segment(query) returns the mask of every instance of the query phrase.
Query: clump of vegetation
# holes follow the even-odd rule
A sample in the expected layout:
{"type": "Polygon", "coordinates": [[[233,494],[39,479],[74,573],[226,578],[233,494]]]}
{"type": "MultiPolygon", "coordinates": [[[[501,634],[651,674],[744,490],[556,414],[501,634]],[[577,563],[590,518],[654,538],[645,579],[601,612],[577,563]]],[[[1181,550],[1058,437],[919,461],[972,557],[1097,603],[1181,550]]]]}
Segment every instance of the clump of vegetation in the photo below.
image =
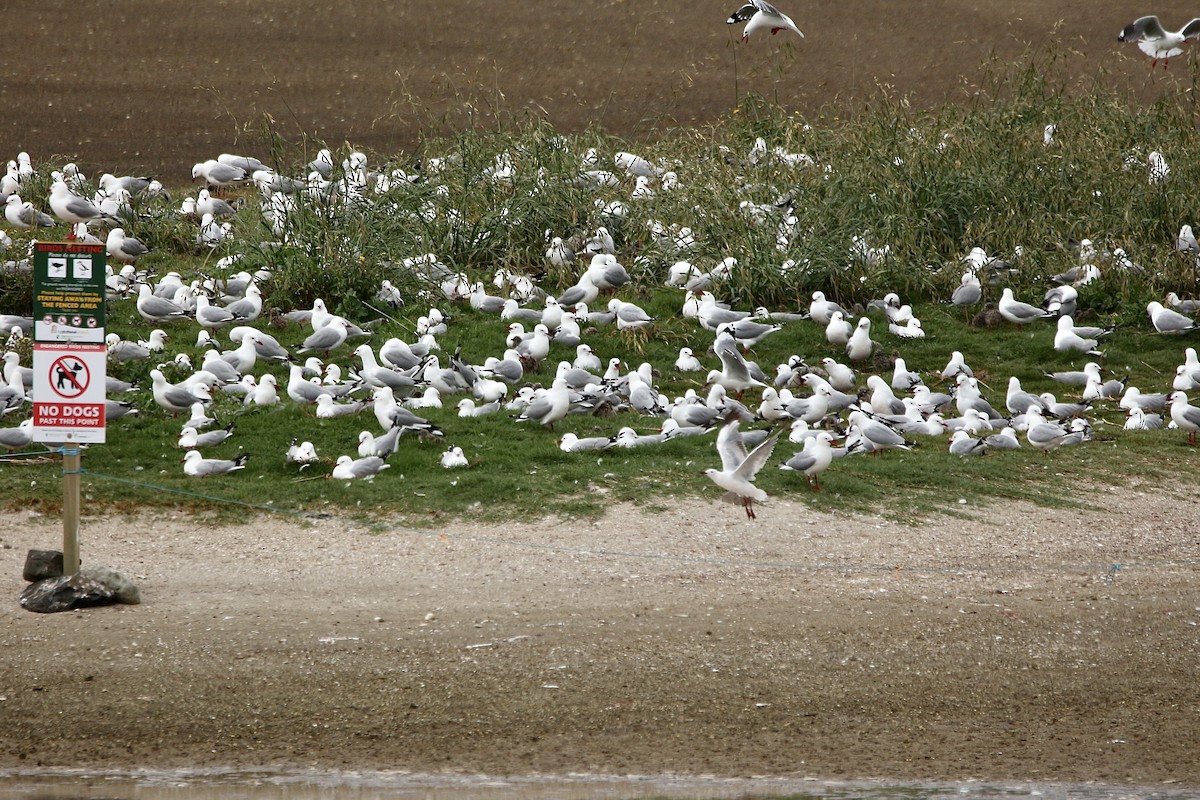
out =
{"type": "MultiPolygon", "coordinates": [[[[365,154],[372,176],[347,183],[347,170],[337,166],[327,182],[292,195],[285,216],[265,212],[251,187],[230,197],[243,203],[229,237],[214,250],[196,248],[195,227],[163,199],[138,201],[125,228],[155,249],[140,265],[155,274],[175,270],[190,278],[267,269],[269,305],[287,311],[324,298],[330,310],[361,323],[383,317],[372,339],[413,338],[415,319],[434,303],[454,317],[442,343],[477,363],[504,350],[502,323],[445,294],[446,277],[487,285],[498,270],[536,277],[552,295],[574,282],[579,268],[554,266],[544,256],[551,237],[585,237],[605,226],[635,281],[621,296],[639,301],[658,318],[653,335],[637,337],[600,327],[584,337],[602,357],[655,364],[660,388],[670,396],[704,388],[704,378],[670,370],[677,348],[688,343],[702,354],[712,338],[680,315],[681,291],[661,287],[670,264],[685,259],[704,272],[730,257],[738,266],[716,291],[737,306],[804,309],[813,290],[861,306],[893,290],[925,320],[926,339],[901,341],[879,334],[885,356],[870,368],[886,370],[890,351],[929,376],[957,348],[982,372],[996,401],[1008,375],[1018,375],[1030,390],[1059,390],[1042,373],[1084,361],[1052,351],[1049,330],[983,330],[966,325],[971,314],[938,306],[959,283],[964,257],[973,247],[1013,263],[1001,283],[1036,301],[1053,276],[1094,257],[1102,277],[1082,287],[1079,318],[1121,325],[1106,355],[1107,368],[1159,392],[1169,384],[1183,347],[1146,332],[1145,303],[1170,291],[1191,294],[1197,283],[1196,257],[1176,251],[1175,234],[1192,219],[1198,139],[1191,100],[1170,96],[1148,109],[1137,109],[1105,90],[1053,85],[1053,64],[1038,60],[997,72],[971,104],[921,112],[886,96],[852,117],[803,119],[754,96],[712,129],[675,131],[636,145],[596,131],[567,136],[537,122],[493,132],[429,138],[413,154],[365,154]],[[640,196],[613,157],[632,150],[663,172],[640,196]],[[406,308],[382,308],[376,295],[384,278],[399,286],[406,308]],[[1147,163],[1152,150],[1163,154],[1171,172],[1153,176],[1147,163]],[[1140,265],[1138,271],[1119,265],[1117,247],[1140,265]]],[[[421,515],[501,507],[589,513],[607,498],[636,499],[659,492],[708,491],[699,469],[715,459],[709,438],[588,457],[558,452],[552,434],[500,416],[463,421],[448,407],[428,412],[476,466],[453,474],[435,467],[443,442],[411,442],[375,485],[316,484],[282,459],[290,438],[313,438],[322,456],[353,452],[358,430],[375,427],[372,418],[315,421],[309,409],[245,410],[236,401],[220,399],[217,414],[238,421],[236,439],[255,455],[243,477],[220,484],[220,495],[245,503],[269,502],[313,510],[353,503],[421,515]]],[[[1135,460],[1142,476],[1154,476],[1158,451],[1175,443],[1173,434],[1123,434],[1118,411],[1101,412],[1126,460],[1114,465],[1095,448],[1056,454],[1053,472],[1039,453],[1006,453],[982,465],[949,457],[937,441],[920,453],[841,461],[821,481],[835,500],[874,502],[907,513],[966,494],[1070,502],[1070,482],[1099,471],[1112,480],[1135,460]]],[[[196,487],[177,469],[176,422],[147,401],[140,416],[113,424],[101,479],[89,482],[90,496],[105,501],[205,502],[196,495],[144,496],[149,484],[190,492],[196,487]]],[[[752,354],[767,369],[797,353],[813,364],[841,355],[811,323],[795,323],[765,340],[752,354]]],[[[51,480],[30,491],[28,475],[48,467],[6,468],[0,482],[9,503],[54,502],[51,480]]],[[[581,435],[611,435],[626,424],[653,433],[657,419],[576,417],[562,425],[581,435]]],[[[28,313],[28,276],[5,271],[0,312],[28,313]]],[[[110,307],[110,328],[127,339],[147,331],[126,300],[110,307]]],[[[305,158],[273,138],[270,159],[280,175],[303,175],[305,158]]],[[[548,385],[557,361],[575,353],[558,345],[527,382],[548,385]]],[[[761,474],[767,492],[787,492],[790,478],[772,469],[761,474]]],[[[146,381],[151,364],[113,365],[118,377],[146,381]]],[[[172,350],[193,355],[194,327],[173,337],[172,350]]],[[[300,343],[307,331],[295,325],[274,331],[290,346],[300,343]]],[[[27,197],[43,208],[46,179],[27,197]]],[[[31,235],[12,231],[17,254],[31,235]]],[[[283,386],[287,369],[270,366],[283,386]]]]}

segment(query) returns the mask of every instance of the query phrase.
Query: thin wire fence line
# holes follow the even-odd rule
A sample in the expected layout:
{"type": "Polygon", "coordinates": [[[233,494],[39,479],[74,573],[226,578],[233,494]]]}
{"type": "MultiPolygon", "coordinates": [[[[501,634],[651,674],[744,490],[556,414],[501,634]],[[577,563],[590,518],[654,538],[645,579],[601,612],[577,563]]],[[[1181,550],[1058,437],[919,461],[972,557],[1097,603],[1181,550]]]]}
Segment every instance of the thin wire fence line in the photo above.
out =
{"type": "Polygon", "coordinates": [[[1069,572],[1101,573],[1108,583],[1124,569],[1200,566],[1200,559],[1169,559],[1165,560],[1111,563],[1065,563],[1045,565],[1019,565],[1010,567],[993,565],[953,565],[949,566],[907,565],[900,563],[874,564],[848,564],[841,562],[806,562],[706,557],[659,553],[643,553],[605,548],[575,547],[549,543],[524,542],[498,537],[475,534],[454,534],[384,522],[369,522],[322,512],[309,512],[241,501],[191,491],[172,488],[83,469],[81,473],[138,487],[225,504],[314,521],[328,521],[380,531],[401,532],[427,537],[437,536],[464,542],[514,547],[520,549],[578,556],[601,557],[686,564],[793,571],[934,574],[952,574],[968,572],[983,572],[995,574],[1069,572]]]}
{"type": "Polygon", "coordinates": [[[15,459],[26,457],[43,457],[49,455],[60,455],[64,452],[60,449],[49,449],[38,451],[33,451],[13,453],[8,453],[0,454],[0,460],[15,459]]]}

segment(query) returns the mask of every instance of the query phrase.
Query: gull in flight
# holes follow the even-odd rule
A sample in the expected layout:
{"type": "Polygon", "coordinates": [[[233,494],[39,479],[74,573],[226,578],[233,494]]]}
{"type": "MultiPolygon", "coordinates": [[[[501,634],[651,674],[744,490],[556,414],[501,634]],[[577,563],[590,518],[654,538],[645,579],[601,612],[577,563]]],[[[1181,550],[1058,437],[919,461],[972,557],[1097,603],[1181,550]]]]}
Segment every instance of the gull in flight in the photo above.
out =
{"type": "Polygon", "coordinates": [[[1152,15],[1138,18],[1123,29],[1118,35],[1118,41],[1135,42],[1142,51],[1153,59],[1151,66],[1152,70],[1161,59],[1166,70],[1171,57],[1179,55],[1183,52],[1181,45],[1189,39],[1200,36],[1200,18],[1193,19],[1178,31],[1166,31],[1157,16],[1152,15]]]}
{"type": "Polygon", "coordinates": [[[743,31],[742,42],[746,42],[755,31],[769,29],[773,36],[782,30],[789,30],[794,32],[803,39],[804,35],[789,17],[764,0],[751,0],[732,13],[727,20],[727,24],[735,24],[741,22],[747,23],[743,31]]]}
{"type": "Polygon", "coordinates": [[[757,518],[752,505],[755,501],[764,502],[767,498],[766,492],[753,485],[755,477],[772,453],[782,429],[777,429],[748,453],[739,430],[739,421],[735,419],[726,423],[719,432],[716,445],[722,461],[722,469],[707,469],[703,473],[727,493],[721,498],[728,502],[741,503],[749,519],[757,518]]]}

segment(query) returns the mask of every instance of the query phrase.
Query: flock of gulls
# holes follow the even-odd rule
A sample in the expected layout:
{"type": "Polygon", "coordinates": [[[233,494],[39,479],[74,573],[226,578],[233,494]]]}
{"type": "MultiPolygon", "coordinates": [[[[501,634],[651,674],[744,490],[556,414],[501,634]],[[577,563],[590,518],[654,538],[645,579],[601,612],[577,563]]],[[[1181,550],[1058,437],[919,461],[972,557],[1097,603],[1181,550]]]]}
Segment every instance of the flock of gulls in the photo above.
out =
{"type": "MultiPolygon", "coordinates": [[[[670,168],[631,153],[617,152],[610,166],[592,149],[580,157],[580,185],[629,190],[628,203],[597,200],[609,224],[585,231],[547,232],[546,266],[576,279],[553,296],[532,277],[499,269],[490,281],[451,270],[434,254],[412,257],[396,267],[435,290],[407,298],[388,280],[366,304],[393,313],[430,301],[411,337],[376,340],[372,320],[353,321],[330,312],[323,301],[269,318],[262,300],[274,277],[269,269],[240,272],[237,255],[220,259],[221,277],[186,280],[178,272],[154,277],[137,264],[151,249],[124,230],[135,206],[149,198],[174,205],[162,185],[153,179],[107,174],[90,183],[72,163],[52,172],[45,210],[27,198],[39,177],[27,153],[10,162],[0,184],[7,228],[18,233],[67,226],[71,238],[106,243],[110,303],[131,303],[147,326],[144,337],[126,340],[110,332],[109,422],[140,412],[183,416],[178,441],[186,476],[222,476],[245,468],[249,452],[230,459],[206,455],[236,439],[234,424],[220,426],[213,409],[290,406],[319,420],[359,415],[365,421],[356,443],[310,439],[275,443],[281,457],[300,468],[332,462],[329,479],[373,481],[407,438],[442,442],[441,466],[457,470],[471,465],[450,432],[428,419],[428,409],[454,407],[459,418],[506,413],[517,424],[543,427],[565,453],[661,446],[677,438],[714,433],[719,465],[703,473],[751,518],[766,495],[754,482],[783,437],[801,448],[777,466],[804,476],[807,487],[819,492],[821,475],[839,458],[909,449],[923,436],[948,441],[949,453],[964,457],[1025,447],[1047,452],[1093,439],[1092,413],[1106,403],[1127,413],[1126,429],[1179,428],[1193,445],[1200,426],[1200,408],[1190,405],[1186,392],[1200,388],[1200,359],[1188,346],[1169,386],[1146,391],[1110,376],[1092,359],[1081,370],[1050,373],[1072,399],[1032,393],[1010,376],[1004,396],[988,398],[961,352],[948,353],[945,368],[923,375],[883,353],[925,336],[921,322],[895,292],[860,308],[845,308],[814,291],[807,307],[783,310],[733,308],[721,299],[723,285],[739,266],[732,256],[704,269],[682,258],[665,269],[661,282],[679,292],[680,315],[694,324],[695,338],[672,363],[626,368],[624,353],[600,355],[599,332],[611,327],[608,346],[650,335],[660,322],[628,298],[633,288],[613,234],[641,195],[670,190],[680,179],[670,168]],[[791,326],[813,326],[825,336],[825,353],[762,366],[751,357],[757,344],[791,326]],[[501,321],[493,354],[445,353],[444,334],[467,313],[501,321]],[[630,423],[613,436],[587,436],[561,430],[577,414],[652,419],[659,433],[643,435],[630,423]],[[656,382],[662,374],[703,377],[703,388],[668,398],[656,382]],[[148,393],[120,379],[123,364],[153,362],[148,393]],[[544,364],[556,364],[548,387],[530,378],[544,364]],[[167,339],[195,343],[167,351],[167,339]]],[[[381,202],[391,184],[418,176],[370,169],[365,154],[353,153],[339,163],[323,149],[300,177],[282,176],[256,158],[226,154],[195,165],[191,176],[205,186],[173,212],[196,223],[196,247],[213,248],[236,234],[234,206],[220,196],[227,191],[260,201],[263,217],[281,238],[289,236],[288,216],[304,200],[346,205],[381,202]]],[[[962,283],[945,302],[966,310],[982,305],[986,288],[1000,291],[995,312],[1006,326],[1044,326],[1056,352],[1097,359],[1113,328],[1076,324],[1082,287],[1099,278],[1100,268],[1140,270],[1122,251],[1102,252],[1084,240],[1078,266],[1055,278],[1042,296],[1020,300],[1004,282],[1014,266],[976,247],[962,257],[962,283]]],[[[0,324],[9,335],[0,390],[0,411],[7,422],[28,413],[33,371],[21,362],[20,339],[31,334],[32,320],[8,309],[0,324]]],[[[1176,54],[1182,41],[1200,34],[1200,19],[1172,34],[1148,16],[1126,27],[1120,39],[1139,42],[1156,61],[1176,54]]],[[[1148,325],[1163,336],[1185,336],[1196,329],[1200,304],[1171,294],[1147,307],[1148,325]]],[[[800,32],[791,19],[759,0],[735,10],[728,23],[746,22],[743,39],[760,30],[800,32]]],[[[12,451],[30,446],[31,419],[0,428],[0,446],[12,451]]],[[[768,153],[798,169],[812,160],[770,149],[761,139],[742,159],[751,164],[768,153]]],[[[1200,258],[1200,245],[1185,224],[1175,246],[1200,258]]],[[[512,161],[499,156],[483,180],[503,181],[512,161]]],[[[419,180],[439,179],[434,158],[419,180]]],[[[0,250],[14,247],[9,234],[1,234],[0,250]]],[[[746,204],[751,222],[766,212],[746,204]]],[[[13,260],[5,268],[27,268],[27,261],[13,260]]]]}

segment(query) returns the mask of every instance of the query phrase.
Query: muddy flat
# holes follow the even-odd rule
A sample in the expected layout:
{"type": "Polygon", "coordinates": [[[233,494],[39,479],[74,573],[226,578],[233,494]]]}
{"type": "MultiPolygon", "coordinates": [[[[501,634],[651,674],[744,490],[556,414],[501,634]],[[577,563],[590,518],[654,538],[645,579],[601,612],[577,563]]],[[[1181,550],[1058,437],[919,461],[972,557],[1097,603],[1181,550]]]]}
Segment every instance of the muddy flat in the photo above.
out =
{"type": "MultiPolygon", "coordinates": [[[[757,36],[741,45],[741,26],[724,23],[737,3],[606,0],[585,3],[406,0],[397,4],[352,0],[337,4],[307,0],[224,0],[183,4],[130,0],[91,14],[68,0],[47,0],[10,28],[10,46],[0,49],[0,151],[7,160],[23,149],[40,162],[62,155],[94,171],[153,171],[170,187],[188,182],[191,165],[226,151],[271,158],[270,130],[292,145],[318,139],[335,147],[345,143],[389,155],[412,150],[425,132],[448,133],[475,126],[488,130],[537,117],[571,133],[595,128],[637,139],[674,125],[705,125],[730,112],[747,93],[755,93],[815,122],[855,111],[884,97],[929,109],[946,102],[964,103],[999,90],[993,80],[1011,64],[1036,53],[1050,89],[1084,78],[1130,92],[1135,101],[1149,103],[1190,84],[1188,55],[1156,71],[1134,45],[1118,43],[1117,35],[1136,15],[1127,2],[927,0],[900,4],[878,0],[780,4],[806,35],[757,36]]],[[[1185,3],[1169,2],[1154,7],[1167,26],[1180,26],[1195,14],[1185,3]]]]}
{"type": "Polygon", "coordinates": [[[619,505],[600,520],[457,522],[426,529],[398,526],[375,530],[337,520],[306,522],[281,515],[231,527],[183,515],[87,519],[82,532],[84,561],[120,568],[141,585],[144,603],[49,615],[24,612],[16,603],[25,551],[62,542],[58,519],[5,514],[0,562],[11,599],[1,618],[0,767],[287,766],[518,775],[552,773],[763,775],[824,778],[1015,779],[1199,786],[1200,689],[1193,670],[1200,652],[1200,502],[1168,492],[1096,489],[1089,510],[964,507],[965,516],[909,525],[874,516],[773,501],[750,523],[739,508],[687,497],[663,512],[619,505]]]}

